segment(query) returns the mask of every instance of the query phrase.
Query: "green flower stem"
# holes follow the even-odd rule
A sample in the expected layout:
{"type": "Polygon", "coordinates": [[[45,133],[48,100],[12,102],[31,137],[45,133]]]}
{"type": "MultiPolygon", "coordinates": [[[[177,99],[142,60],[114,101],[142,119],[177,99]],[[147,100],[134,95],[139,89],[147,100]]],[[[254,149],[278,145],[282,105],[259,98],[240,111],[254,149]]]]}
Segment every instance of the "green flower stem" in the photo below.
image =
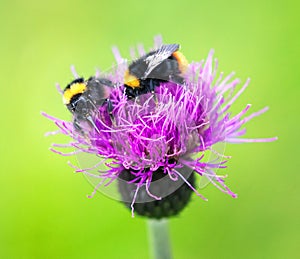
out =
{"type": "Polygon", "coordinates": [[[166,219],[158,220],[152,219],[148,219],[148,227],[149,235],[150,247],[154,259],[171,259],[172,257],[170,242],[168,224],[168,220],[166,219]]]}

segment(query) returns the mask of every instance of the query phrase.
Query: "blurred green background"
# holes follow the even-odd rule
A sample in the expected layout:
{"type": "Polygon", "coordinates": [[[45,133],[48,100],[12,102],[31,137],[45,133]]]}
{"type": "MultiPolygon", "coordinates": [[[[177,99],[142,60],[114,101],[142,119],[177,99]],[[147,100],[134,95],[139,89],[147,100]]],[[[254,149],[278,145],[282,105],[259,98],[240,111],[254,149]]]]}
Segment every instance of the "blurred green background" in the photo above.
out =
{"type": "Polygon", "coordinates": [[[67,141],[67,138],[44,138],[44,132],[55,129],[54,125],[39,114],[41,110],[62,118],[69,118],[69,114],[63,106],[55,88],[56,81],[65,86],[72,78],[69,68],[74,63],[80,75],[88,76],[95,73],[95,67],[109,68],[114,61],[110,46],[117,45],[124,56],[129,58],[129,47],[142,42],[147,48],[151,47],[153,35],[162,34],[166,43],[181,43],[182,50],[190,61],[206,58],[208,51],[214,47],[220,70],[229,74],[233,69],[244,82],[249,75],[252,80],[249,88],[241,97],[232,111],[237,112],[248,103],[253,103],[253,112],[267,105],[272,109],[248,124],[248,137],[266,137],[279,136],[278,142],[237,145],[227,145],[225,154],[233,156],[225,173],[230,174],[227,182],[233,191],[239,193],[239,199],[234,199],[225,195],[210,185],[200,192],[210,199],[207,203],[194,196],[187,210],[170,222],[174,254],[174,258],[296,258],[299,254],[300,225],[299,190],[299,62],[299,4],[295,1],[177,1],[90,1],[16,1],[0,0],[1,53],[0,68],[2,81],[1,94],[1,170],[0,193],[1,200],[0,227],[0,258],[149,258],[146,220],[138,217],[132,219],[130,213],[123,205],[100,194],[91,199],[86,197],[93,189],[81,174],[73,174],[73,170],[65,163],[70,159],[52,153],[48,149],[51,143],[67,141]]]}

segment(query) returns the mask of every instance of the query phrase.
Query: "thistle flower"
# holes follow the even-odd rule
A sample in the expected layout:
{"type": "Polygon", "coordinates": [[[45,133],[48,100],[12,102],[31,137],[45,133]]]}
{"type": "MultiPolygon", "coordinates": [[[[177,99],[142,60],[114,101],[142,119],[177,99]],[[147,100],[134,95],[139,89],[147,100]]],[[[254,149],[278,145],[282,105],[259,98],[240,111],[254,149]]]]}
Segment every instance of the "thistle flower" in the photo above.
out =
{"type": "MultiPolygon", "coordinates": [[[[224,78],[222,73],[217,77],[217,61],[213,62],[213,51],[209,52],[206,61],[194,62],[187,66],[185,77],[185,83],[181,85],[170,82],[161,83],[155,90],[155,94],[144,94],[133,100],[127,99],[122,83],[124,72],[128,66],[115,47],[114,52],[118,64],[114,72],[106,75],[115,85],[110,95],[110,99],[113,105],[112,118],[108,114],[106,105],[99,106],[94,119],[95,127],[85,127],[84,135],[75,130],[73,122],[58,119],[44,113],[43,115],[54,122],[59,128],[58,132],[71,137],[72,141],[66,146],[53,145],[56,147],[75,147],[77,151],[70,153],[63,153],[54,149],[53,151],[63,155],[73,155],[77,153],[89,153],[98,157],[100,161],[90,168],[75,168],[77,172],[81,172],[90,177],[99,179],[92,196],[102,186],[117,181],[122,200],[127,207],[141,215],[157,218],[167,217],[178,214],[188,203],[193,192],[203,199],[207,200],[196,189],[195,174],[207,178],[211,183],[223,192],[235,198],[238,196],[225,185],[225,176],[217,174],[215,170],[224,168],[228,158],[214,150],[214,144],[221,143],[268,142],[276,140],[276,138],[248,139],[242,138],[246,131],[244,126],[249,120],[266,112],[268,107],[245,117],[251,105],[247,105],[240,113],[232,116],[228,111],[235,101],[248,86],[250,79],[234,94],[235,87],[240,83],[239,79],[234,79],[234,72],[224,78]],[[216,159],[210,162],[206,157],[212,152],[217,155],[216,159]],[[96,173],[91,172],[96,169],[96,173]]],[[[143,56],[144,52],[141,47],[138,53],[143,56]]],[[[160,44],[157,39],[156,45],[160,44]]]]}

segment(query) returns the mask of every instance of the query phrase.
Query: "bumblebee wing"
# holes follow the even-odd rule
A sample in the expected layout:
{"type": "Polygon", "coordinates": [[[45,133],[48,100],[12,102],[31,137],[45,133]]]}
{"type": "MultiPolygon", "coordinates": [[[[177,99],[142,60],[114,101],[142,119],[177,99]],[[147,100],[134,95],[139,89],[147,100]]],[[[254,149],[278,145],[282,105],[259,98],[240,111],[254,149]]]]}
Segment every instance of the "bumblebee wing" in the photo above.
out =
{"type": "Polygon", "coordinates": [[[143,77],[145,78],[149,77],[148,76],[153,70],[154,69],[165,60],[170,57],[173,53],[179,49],[179,44],[167,44],[169,45],[164,45],[160,47],[160,48],[153,52],[148,54],[145,58],[144,60],[147,65],[147,68],[145,72],[143,77]]]}
{"type": "Polygon", "coordinates": [[[111,91],[113,87],[113,83],[109,80],[105,78],[100,78],[92,77],[88,79],[87,84],[87,88],[86,95],[88,99],[89,99],[94,103],[98,105],[102,105],[107,98],[109,98],[111,91]]]}

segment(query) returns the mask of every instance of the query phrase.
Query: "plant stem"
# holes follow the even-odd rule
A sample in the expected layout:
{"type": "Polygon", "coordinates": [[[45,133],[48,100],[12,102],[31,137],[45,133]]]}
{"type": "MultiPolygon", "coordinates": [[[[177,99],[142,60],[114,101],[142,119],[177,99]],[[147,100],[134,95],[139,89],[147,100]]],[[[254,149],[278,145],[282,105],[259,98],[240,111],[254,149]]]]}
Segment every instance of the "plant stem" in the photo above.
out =
{"type": "Polygon", "coordinates": [[[168,227],[168,220],[166,219],[158,220],[152,219],[148,219],[148,227],[149,235],[150,247],[154,259],[170,259],[172,258],[170,242],[168,227]]]}

